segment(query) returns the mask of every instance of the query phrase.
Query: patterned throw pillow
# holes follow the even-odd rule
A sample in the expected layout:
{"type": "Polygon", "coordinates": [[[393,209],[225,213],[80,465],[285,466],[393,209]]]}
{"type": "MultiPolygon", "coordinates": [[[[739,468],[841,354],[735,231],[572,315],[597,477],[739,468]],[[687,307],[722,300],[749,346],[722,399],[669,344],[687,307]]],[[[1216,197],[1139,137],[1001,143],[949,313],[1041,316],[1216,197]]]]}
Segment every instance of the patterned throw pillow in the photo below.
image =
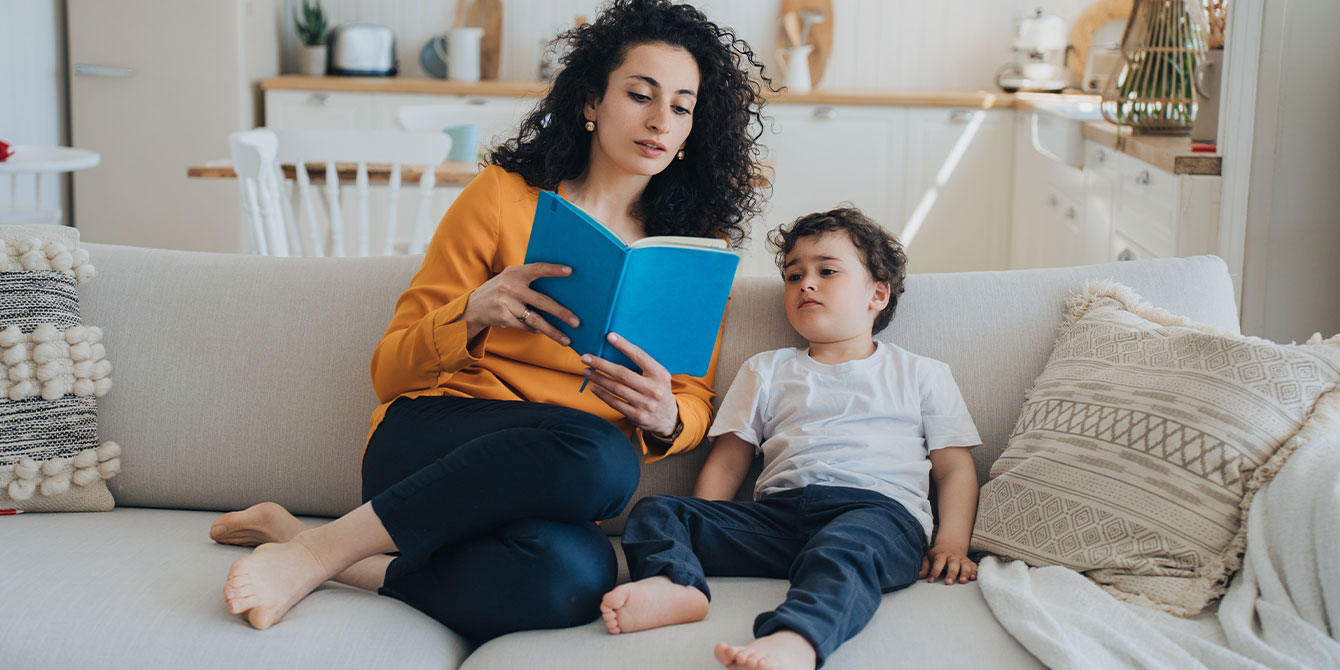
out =
{"type": "Polygon", "coordinates": [[[0,509],[20,509],[28,511],[107,511],[115,505],[104,481],[120,471],[120,448],[115,442],[98,443],[96,400],[110,389],[110,364],[105,358],[101,329],[81,324],[77,284],[95,275],[86,252],[77,246],[78,234],[73,228],[54,226],[0,226],[0,509]]]}
{"type": "Polygon", "coordinates": [[[1244,549],[1246,512],[1254,495],[1280,468],[1294,446],[1281,447],[1301,428],[1325,393],[1335,394],[1340,372],[1340,335],[1322,342],[1318,334],[1303,345],[1281,345],[1196,324],[1143,303],[1129,288],[1113,283],[1095,283],[1071,298],[1049,362],[1029,393],[1009,442],[983,488],[971,547],[1038,566],[1061,565],[1081,572],[1117,597],[1187,617],[1223,593],[1244,549]]]}

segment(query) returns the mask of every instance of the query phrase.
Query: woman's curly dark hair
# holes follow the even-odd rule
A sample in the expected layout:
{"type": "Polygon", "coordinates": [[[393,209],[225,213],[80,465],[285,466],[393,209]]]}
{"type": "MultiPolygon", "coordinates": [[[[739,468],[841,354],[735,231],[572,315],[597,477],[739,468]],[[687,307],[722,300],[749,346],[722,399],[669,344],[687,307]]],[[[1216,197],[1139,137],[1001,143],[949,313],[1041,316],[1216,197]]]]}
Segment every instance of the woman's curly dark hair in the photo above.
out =
{"type": "Polygon", "coordinates": [[[824,212],[817,212],[800,217],[790,224],[781,226],[768,235],[768,244],[776,253],[776,265],[784,271],[785,256],[792,251],[799,240],[832,232],[845,233],[857,250],[873,281],[889,283],[890,289],[889,303],[877,316],[872,326],[872,334],[877,334],[887,326],[893,317],[900,296],[905,290],[904,283],[907,259],[904,249],[898,238],[854,207],[840,207],[824,212]]]}
{"type": "Polygon", "coordinates": [[[588,166],[591,140],[584,127],[583,106],[604,96],[610,75],[636,44],[661,43],[686,50],[695,60],[700,72],[700,86],[683,160],[672,160],[669,166],[651,179],[631,213],[643,223],[645,234],[728,238],[736,246],[747,237],[747,222],[759,214],[765,194],[760,192],[760,148],[757,141],[762,132],[762,81],[772,86],[753,50],[729,28],[717,26],[692,6],[661,0],[612,0],[593,22],[560,35],[555,42],[571,46],[548,94],[522,122],[517,134],[492,151],[490,162],[519,175],[531,186],[554,191],[561,181],[579,176],[588,166]],[[759,79],[749,76],[757,67],[759,79]]]}

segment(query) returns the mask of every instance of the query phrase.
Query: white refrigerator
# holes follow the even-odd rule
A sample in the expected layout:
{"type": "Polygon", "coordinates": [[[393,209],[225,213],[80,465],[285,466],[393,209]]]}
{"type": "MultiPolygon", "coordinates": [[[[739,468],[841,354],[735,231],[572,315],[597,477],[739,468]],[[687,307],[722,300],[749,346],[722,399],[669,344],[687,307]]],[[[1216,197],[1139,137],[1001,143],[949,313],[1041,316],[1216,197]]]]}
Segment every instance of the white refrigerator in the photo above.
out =
{"type": "Polygon", "coordinates": [[[100,153],[100,166],[73,175],[74,221],[84,241],[161,248],[227,252],[243,252],[243,231],[237,184],[232,180],[187,179],[187,166],[229,157],[228,136],[232,131],[250,129],[262,122],[259,80],[280,73],[282,0],[66,0],[71,144],[100,153]]]}

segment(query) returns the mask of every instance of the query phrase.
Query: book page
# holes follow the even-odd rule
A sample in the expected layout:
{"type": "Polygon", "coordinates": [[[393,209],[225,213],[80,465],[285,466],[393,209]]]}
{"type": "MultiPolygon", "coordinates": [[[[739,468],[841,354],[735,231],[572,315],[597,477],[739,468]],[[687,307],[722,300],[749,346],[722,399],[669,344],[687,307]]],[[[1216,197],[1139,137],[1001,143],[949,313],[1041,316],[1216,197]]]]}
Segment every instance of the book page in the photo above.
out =
{"type": "Polygon", "coordinates": [[[728,250],[729,246],[726,240],[718,238],[711,238],[680,236],[651,236],[642,239],[632,244],[629,248],[660,247],[671,246],[728,250]]]}

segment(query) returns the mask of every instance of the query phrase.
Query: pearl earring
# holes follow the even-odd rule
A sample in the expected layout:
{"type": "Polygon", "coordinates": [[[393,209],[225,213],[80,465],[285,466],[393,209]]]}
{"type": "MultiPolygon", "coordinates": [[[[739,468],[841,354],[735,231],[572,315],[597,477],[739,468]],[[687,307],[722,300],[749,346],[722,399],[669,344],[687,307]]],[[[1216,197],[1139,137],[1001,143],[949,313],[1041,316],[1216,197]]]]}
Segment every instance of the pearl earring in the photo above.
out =
{"type": "Polygon", "coordinates": [[[595,128],[595,123],[588,120],[585,124],[585,129],[589,132],[593,132],[595,128]]]}
{"type": "Polygon", "coordinates": [[[683,161],[685,156],[685,152],[682,150],[680,150],[677,155],[677,159],[683,161]]]}

